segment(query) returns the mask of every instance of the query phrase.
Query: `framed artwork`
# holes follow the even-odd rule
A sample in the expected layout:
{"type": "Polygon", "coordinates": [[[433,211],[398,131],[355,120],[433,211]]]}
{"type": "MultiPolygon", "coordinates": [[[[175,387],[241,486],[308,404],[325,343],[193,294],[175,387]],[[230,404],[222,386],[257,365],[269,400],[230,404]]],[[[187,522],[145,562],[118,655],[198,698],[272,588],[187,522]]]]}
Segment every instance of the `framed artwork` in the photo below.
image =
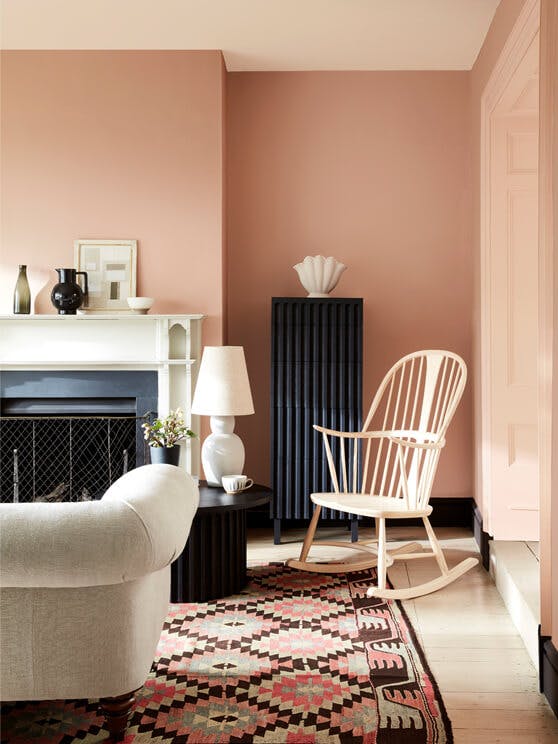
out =
{"type": "Polygon", "coordinates": [[[136,297],[137,244],[137,240],[75,240],[74,245],[74,262],[77,270],[87,272],[89,289],[88,298],[81,309],[86,312],[129,312],[127,297],[136,297]]]}

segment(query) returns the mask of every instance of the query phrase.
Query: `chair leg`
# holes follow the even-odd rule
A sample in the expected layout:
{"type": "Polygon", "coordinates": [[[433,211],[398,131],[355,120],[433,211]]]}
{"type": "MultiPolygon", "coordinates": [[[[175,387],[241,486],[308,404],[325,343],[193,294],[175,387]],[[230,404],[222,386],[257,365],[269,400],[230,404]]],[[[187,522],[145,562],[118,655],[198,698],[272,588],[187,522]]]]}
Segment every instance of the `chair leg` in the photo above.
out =
{"type": "Polygon", "coordinates": [[[433,529],[428,518],[429,517],[423,517],[423,522],[436,560],[441,572],[445,577],[449,572],[446,560],[441,547],[436,537],[433,529]]]}
{"type": "Polygon", "coordinates": [[[386,552],[386,529],[385,518],[376,519],[378,541],[377,586],[379,590],[385,590],[386,586],[386,573],[387,569],[386,552]]]}
{"type": "Polygon", "coordinates": [[[135,702],[135,689],[134,691],[113,697],[100,698],[100,705],[101,711],[105,718],[107,728],[113,741],[123,740],[127,725],[129,714],[135,702]]]}
{"type": "MultiPolygon", "coordinates": [[[[345,573],[349,571],[359,571],[368,569],[377,565],[377,559],[376,550],[364,544],[350,542],[320,541],[316,543],[322,547],[350,548],[358,551],[360,555],[364,554],[361,560],[349,560],[345,559],[323,562],[307,560],[310,549],[314,543],[314,539],[321,512],[321,505],[317,505],[315,509],[303,543],[299,559],[288,559],[285,564],[294,569],[324,574],[339,573],[345,573]]],[[[386,555],[384,558],[385,566],[393,564],[391,557],[386,555]]]]}
{"type": "MultiPolygon", "coordinates": [[[[472,557],[466,558],[451,569],[448,568],[442,549],[436,537],[429,520],[425,516],[423,520],[432,549],[432,553],[426,554],[435,556],[441,574],[432,580],[421,584],[399,589],[386,589],[380,585],[380,568],[382,549],[382,542],[385,546],[385,526],[384,530],[384,540],[379,542],[378,553],[378,568],[379,578],[377,587],[370,587],[367,591],[367,597],[379,597],[387,599],[398,599],[405,600],[423,596],[436,591],[448,585],[478,564],[478,560],[472,557]]],[[[395,557],[405,558],[405,553],[395,557]]],[[[382,533],[382,528],[380,524],[380,536],[382,533]]]]}
{"type": "Polygon", "coordinates": [[[303,543],[299,560],[302,562],[306,561],[307,557],[315,535],[322,507],[318,504],[315,509],[310,523],[303,543]]]}

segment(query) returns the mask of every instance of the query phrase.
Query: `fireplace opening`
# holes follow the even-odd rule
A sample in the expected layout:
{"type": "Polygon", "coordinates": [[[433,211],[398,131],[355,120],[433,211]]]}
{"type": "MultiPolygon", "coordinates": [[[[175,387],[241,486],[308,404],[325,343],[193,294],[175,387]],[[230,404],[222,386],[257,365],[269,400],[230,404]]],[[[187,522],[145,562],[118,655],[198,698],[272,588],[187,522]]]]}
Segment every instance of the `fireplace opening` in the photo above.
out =
{"type": "Polygon", "coordinates": [[[43,415],[22,416],[3,415],[0,421],[0,491],[3,501],[23,502],[36,501],[81,501],[99,499],[114,481],[129,470],[150,461],[146,446],[142,438],[141,424],[148,420],[150,416],[118,415],[86,415],[59,416],[43,415]],[[143,443],[138,454],[138,440],[143,443]]]}
{"type": "Polygon", "coordinates": [[[61,501],[78,501],[100,499],[111,484],[128,471],[149,462],[148,446],[143,437],[142,424],[157,415],[157,373],[132,371],[98,372],[29,372],[2,372],[0,407],[0,493],[2,502],[61,501]]]}

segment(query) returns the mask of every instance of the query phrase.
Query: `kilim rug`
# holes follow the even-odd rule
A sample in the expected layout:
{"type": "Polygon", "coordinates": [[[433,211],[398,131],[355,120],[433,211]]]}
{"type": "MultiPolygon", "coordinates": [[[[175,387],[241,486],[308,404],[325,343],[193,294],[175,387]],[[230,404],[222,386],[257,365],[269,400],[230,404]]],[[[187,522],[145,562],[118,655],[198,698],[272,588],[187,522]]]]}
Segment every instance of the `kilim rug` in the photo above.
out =
{"type": "MultiPolygon", "coordinates": [[[[290,744],[329,742],[380,744],[449,744],[453,741],[451,727],[440,695],[404,610],[398,602],[366,598],[366,588],[374,581],[373,570],[333,576],[300,572],[276,563],[250,570],[251,582],[243,594],[205,604],[173,604],[165,623],[154,665],[137,701],[124,742],[215,743],[272,742],[290,744]]],[[[3,712],[2,741],[12,744],[41,743],[100,742],[107,738],[95,702],[77,701],[8,704],[3,712]]]]}

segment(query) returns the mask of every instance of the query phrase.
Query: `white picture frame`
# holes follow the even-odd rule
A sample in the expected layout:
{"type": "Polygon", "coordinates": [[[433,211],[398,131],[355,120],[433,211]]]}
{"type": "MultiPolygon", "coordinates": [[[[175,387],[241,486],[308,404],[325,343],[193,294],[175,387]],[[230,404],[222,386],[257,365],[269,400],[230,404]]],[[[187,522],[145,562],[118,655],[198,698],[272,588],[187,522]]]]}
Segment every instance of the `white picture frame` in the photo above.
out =
{"type": "MultiPolygon", "coordinates": [[[[137,240],[106,240],[76,239],[74,243],[74,263],[77,270],[87,272],[88,284],[88,296],[80,311],[104,313],[129,312],[127,297],[136,297],[137,251],[137,240]]],[[[83,290],[85,284],[80,282],[83,290]]]]}

